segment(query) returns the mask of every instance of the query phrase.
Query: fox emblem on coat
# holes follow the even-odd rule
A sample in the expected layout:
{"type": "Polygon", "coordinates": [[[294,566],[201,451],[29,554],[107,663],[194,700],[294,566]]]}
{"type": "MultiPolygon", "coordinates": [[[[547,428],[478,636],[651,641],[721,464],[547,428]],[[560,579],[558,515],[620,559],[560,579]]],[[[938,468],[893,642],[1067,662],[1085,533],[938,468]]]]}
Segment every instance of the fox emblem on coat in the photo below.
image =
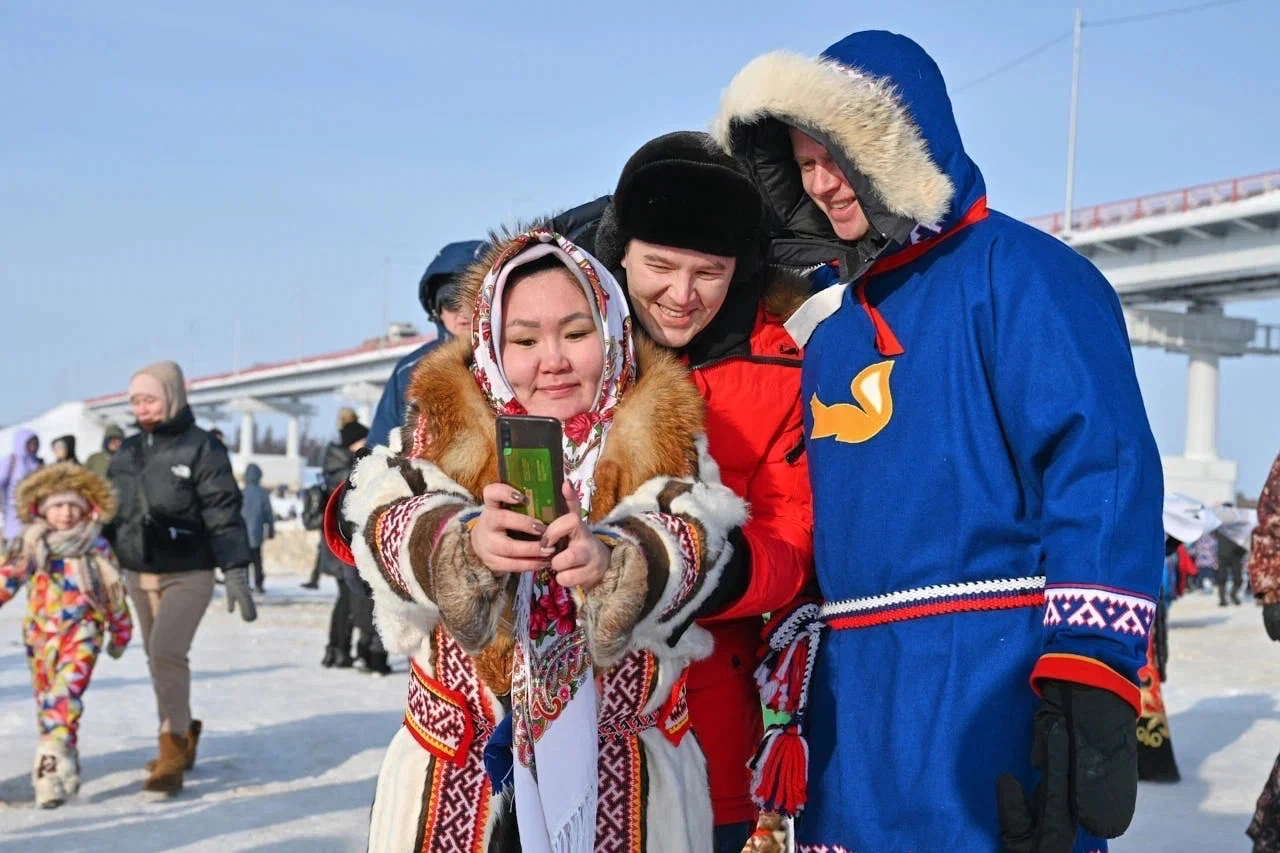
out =
{"type": "Polygon", "coordinates": [[[887,425],[893,414],[893,404],[889,380],[893,365],[892,361],[886,360],[869,366],[857,374],[850,385],[854,403],[823,404],[816,393],[812,395],[810,403],[813,421],[810,439],[833,437],[839,443],[862,443],[875,436],[887,425]]]}

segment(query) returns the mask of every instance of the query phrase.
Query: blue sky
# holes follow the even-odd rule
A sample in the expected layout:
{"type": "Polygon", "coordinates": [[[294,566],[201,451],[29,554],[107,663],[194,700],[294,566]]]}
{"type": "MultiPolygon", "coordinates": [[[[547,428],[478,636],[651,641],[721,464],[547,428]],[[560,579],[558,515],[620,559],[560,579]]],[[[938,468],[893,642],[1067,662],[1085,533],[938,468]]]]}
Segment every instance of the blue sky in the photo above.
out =
{"type": "MultiPolygon", "coordinates": [[[[522,3],[178,2],[81,3],[10,0],[0,16],[0,281],[5,297],[0,424],[27,418],[62,400],[119,390],[135,367],[170,356],[195,376],[231,367],[237,320],[244,364],[348,346],[380,332],[387,292],[390,318],[421,322],[415,285],[423,267],[443,242],[479,236],[492,225],[568,206],[610,190],[625,158],[645,140],[668,130],[706,127],[724,84],[751,57],[776,47],[815,53],[852,30],[884,27],[911,35],[935,56],[954,90],[1070,28],[1076,5],[1089,22],[1187,5],[1188,0],[1137,0],[872,4],[819,0],[764,4],[744,2],[522,3]]],[[[1280,104],[1272,56],[1280,3],[1243,0],[1223,7],[1084,32],[1076,201],[1085,205],[1280,168],[1280,104]]],[[[985,173],[992,206],[1022,217],[1062,207],[1071,44],[1066,39],[1016,69],[953,95],[966,145],[985,173]]],[[[1224,361],[1218,453],[1239,460],[1241,489],[1256,493],[1280,444],[1280,358],[1224,361]]],[[[1140,350],[1136,356],[1149,414],[1163,453],[1181,453],[1185,415],[1185,357],[1140,350]]],[[[1280,301],[1231,305],[1229,312],[1280,324],[1280,301]]]]}

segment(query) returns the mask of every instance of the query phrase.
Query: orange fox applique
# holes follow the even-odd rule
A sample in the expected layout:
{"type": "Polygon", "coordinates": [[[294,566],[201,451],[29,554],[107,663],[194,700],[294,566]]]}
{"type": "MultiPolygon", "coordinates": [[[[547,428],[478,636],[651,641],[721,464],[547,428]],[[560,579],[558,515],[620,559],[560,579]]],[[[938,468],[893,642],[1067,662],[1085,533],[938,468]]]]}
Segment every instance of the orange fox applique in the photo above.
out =
{"type": "Polygon", "coordinates": [[[862,443],[875,436],[887,425],[893,414],[893,405],[889,379],[894,363],[888,360],[868,366],[854,378],[850,386],[855,403],[836,403],[829,405],[822,403],[815,392],[809,404],[814,418],[810,439],[834,437],[836,441],[844,443],[862,443]]]}

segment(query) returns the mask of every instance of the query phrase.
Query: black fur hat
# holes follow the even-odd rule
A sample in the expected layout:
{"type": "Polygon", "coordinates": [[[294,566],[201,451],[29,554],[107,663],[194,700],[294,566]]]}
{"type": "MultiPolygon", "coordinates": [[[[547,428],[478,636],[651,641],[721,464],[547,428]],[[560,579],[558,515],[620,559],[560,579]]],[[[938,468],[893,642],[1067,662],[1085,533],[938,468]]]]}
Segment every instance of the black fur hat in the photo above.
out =
{"type": "Polygon", "coordinates": [[[734,159],[720,149],[708,134],[682,131],[663,135],[646,143],[627,161],[596,235],[595,254],[608,268],[617,270],[630,239],[728,257],[743,258],[757,251],[760,244],[763,205],[756,188],[734,159]]]}

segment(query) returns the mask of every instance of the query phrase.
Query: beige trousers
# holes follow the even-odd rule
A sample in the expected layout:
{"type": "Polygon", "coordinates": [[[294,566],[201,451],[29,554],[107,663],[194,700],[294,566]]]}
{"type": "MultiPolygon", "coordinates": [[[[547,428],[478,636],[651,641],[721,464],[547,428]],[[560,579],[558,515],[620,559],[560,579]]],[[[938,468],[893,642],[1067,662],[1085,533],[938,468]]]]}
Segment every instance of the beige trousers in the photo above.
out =
{"type": "Polygon", "coordinates": [[[127,570],[125,574],[127,587],[141,631],[152,679],[161,731],[185,735],[191,723],[189,650],[198,626],[211,600],[215,581],[213,571],[203,570],[169,573],[152,573],[127,570]]]}

